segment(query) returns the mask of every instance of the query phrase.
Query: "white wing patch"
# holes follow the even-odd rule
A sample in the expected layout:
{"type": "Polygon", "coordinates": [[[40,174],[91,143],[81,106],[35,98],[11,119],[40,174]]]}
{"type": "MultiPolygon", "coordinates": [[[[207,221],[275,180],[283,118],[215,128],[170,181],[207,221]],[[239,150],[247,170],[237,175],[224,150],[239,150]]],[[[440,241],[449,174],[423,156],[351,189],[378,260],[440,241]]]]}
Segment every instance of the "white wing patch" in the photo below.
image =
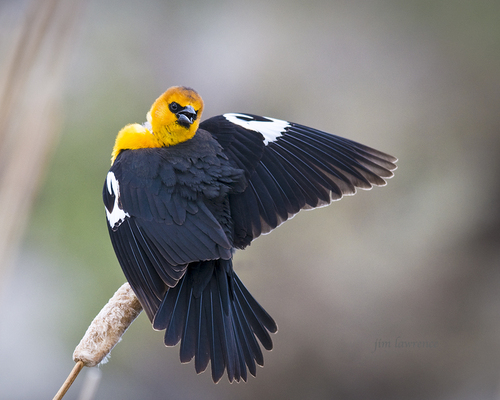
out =
{"type": "Polygon", "coordinates": [[[261,121],[257,120],[253,117],[248,115],[235,113],[227,113],[222,115],[229,121],[246,129],[256,131],[260,133],[264,136],[264,142],[266,146],[271,142],[275,141],[285,133],[287,127],[291,126],[289,122],[286,121],[268,117],[262,117],[267,120],[261,121]]]}
{"type": "Polygon", "coordinates": [[[113,172],[108,172],[106,180],[107,189],[110,195],[114,196],[114,204],[110,213],[106,207],[106,213],[108,222],[111,228],[114,229],[118,228],[130,215],[122,209],[119,205],[120,192],[119,183],[116,178],[113,172]]]}

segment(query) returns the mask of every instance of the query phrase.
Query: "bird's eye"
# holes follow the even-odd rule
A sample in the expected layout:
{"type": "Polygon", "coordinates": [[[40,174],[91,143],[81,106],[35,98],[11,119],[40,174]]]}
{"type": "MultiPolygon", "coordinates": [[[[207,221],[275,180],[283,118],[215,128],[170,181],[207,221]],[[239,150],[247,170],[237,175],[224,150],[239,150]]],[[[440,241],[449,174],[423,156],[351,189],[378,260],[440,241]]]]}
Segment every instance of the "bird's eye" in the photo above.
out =
{"type": "Polygon", "coordinates": [[[179,104],[175,102],[173,102],[169,104],[169,108],[171,112],[175,113],[181,108],[179,104]]]}

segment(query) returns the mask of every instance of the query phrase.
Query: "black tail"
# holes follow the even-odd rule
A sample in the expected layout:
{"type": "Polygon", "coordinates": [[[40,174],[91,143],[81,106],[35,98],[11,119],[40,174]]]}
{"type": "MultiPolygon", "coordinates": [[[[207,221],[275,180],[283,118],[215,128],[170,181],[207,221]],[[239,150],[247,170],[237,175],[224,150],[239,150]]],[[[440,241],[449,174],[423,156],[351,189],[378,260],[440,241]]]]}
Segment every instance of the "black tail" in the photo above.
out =
{"type": "Polygon", "coordinates": [[[256,364],[263,366],[263,355],[256,338],[258,338],[265,350],[271,350],[273,345],[269,333],[277,332],[277,325],[270,315],[258,304],[233,271],[232,260],[218,260],[190,263],[185,275],[174,288],[169,289],[154,318],[153,327],[158,330],[166,329],[164,345],[174,346],[181,340],[180,353],[180,362],[189,362],[194,356],[196,373],[203,372],[211,361],[212,379],[218,383],[226,369],[229,381],[247,380],[247,369],[254,377],[256,373],[256,364]]]}

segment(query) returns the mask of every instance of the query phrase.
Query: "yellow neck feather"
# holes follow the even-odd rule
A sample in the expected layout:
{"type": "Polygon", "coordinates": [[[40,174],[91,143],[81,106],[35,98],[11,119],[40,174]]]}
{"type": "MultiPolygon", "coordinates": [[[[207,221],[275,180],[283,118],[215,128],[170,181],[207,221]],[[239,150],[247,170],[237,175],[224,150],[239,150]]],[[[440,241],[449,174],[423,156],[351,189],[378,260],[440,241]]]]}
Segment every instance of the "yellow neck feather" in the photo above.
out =
{"type": "Polygon", "coordinates": [[[116,138],[114,148],[113,147],[111,162],[113,164],[117,156],[122,150],[131,149],[162,147],[162,145],[152,133],[143,126],[139,124],[129,124],[120,130],[116,138]]]}

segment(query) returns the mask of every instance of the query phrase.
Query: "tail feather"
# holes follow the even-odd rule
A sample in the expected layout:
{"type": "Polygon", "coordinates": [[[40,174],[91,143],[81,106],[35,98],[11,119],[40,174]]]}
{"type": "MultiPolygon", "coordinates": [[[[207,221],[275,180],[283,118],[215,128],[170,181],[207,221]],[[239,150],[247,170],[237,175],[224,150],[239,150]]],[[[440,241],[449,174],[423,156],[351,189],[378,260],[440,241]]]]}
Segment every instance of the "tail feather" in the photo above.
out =
{"type": "Polygon", "coordinates": [[[276,323],[251,295],[233,271],[232,260],[217,260],[194,263],[189,266],[185,275],[174,288],[169,289],[156,314],[153,323],[154,329],[165,330],[165,345],[173,346],[180,342],[180,360],[185,363],[195,358],[195,370],[199,373],[205,371],[210,361],[213,381],[218,382],[226,372],[230,382],[242,380],[246,381],[248,372],[255,377],[257,365],[263,365],[263,355],[257,338],[266,350],[272,350],[272,341],[269,334],[277,331],[276,323]]]}
{"type": "Polygon", "coordinates": [[[266,350],[271,350],[273,346],[271,337],[270,337],[269,332],[273,333],[277,331],[277,327],[274,320],[269,321],[270,317],[268,313],[257,303],[243,285],[235,279],[236,283],[235,287],[236,297],[241,310],[242,310],[242,315],[246,317],[246,323],[251,327],[253,332],[266,350]],[[265,325],[270,325],[272,329],[270,329],[265,325]]]}
{"type": "MultiPolygon", "coordinates": [[[[242,312],[240,308],[236,315],[237,322],[236,327],[241,349],[243,354],[245,363],[252,377],[256,375],[256,363],[261,366],[263,366],[263,355],[259,345],[246,319],[242,322],[241,318],[242,312]]],[[[238,303],[236,307],[240,307],[238,303]]]]}
{"type": "Polygon", "coordinates": [[[194,351],[196,347],[197,331],[197,317],[199,314],[199,310],[197,310],[197,303],[193,301],[193,288],[189,292],[189,301],[187,307],[186,323],[184,328],[183,335],[181,340],[180,353],[180,360],[182,363],[186,363],[190,361],[195,355],[194,351]]]}
{"type": "Polygon", "coordinates": [[[207,367],[210,360],[210,351],[209,353],[210,341],[209,332],[208,330],[209,324],[206,311],[204,313],[204,306],[202,308],[204,297],[202,292],[199,298],[199,304],[197,308],[199,311],[198,325],[196,330],[197,334],[196,346],[193,350],[195,353],[195,369],[197,373],[203,372],[207,367]]]}
{"type": "MultiPolygon", "coordinates": [[[[171,318],[165,333],[165,344],[172,346],[176,345],[179,341],[183,332],[184,327],[187,314],[185,313],[179,313],[179,318],[171,318]]],[[[189,301],[188,293],[185,289],[184,291],[182,286],[186,285],[184,280],[178,284],[181,285],[179,292],[179,296],[177,296],[176,300],[173,304],[172,311],[166,313],[171,315],[176,314],[177,310],[184,310],[188,308],[187,305],[189,301]]]]}

